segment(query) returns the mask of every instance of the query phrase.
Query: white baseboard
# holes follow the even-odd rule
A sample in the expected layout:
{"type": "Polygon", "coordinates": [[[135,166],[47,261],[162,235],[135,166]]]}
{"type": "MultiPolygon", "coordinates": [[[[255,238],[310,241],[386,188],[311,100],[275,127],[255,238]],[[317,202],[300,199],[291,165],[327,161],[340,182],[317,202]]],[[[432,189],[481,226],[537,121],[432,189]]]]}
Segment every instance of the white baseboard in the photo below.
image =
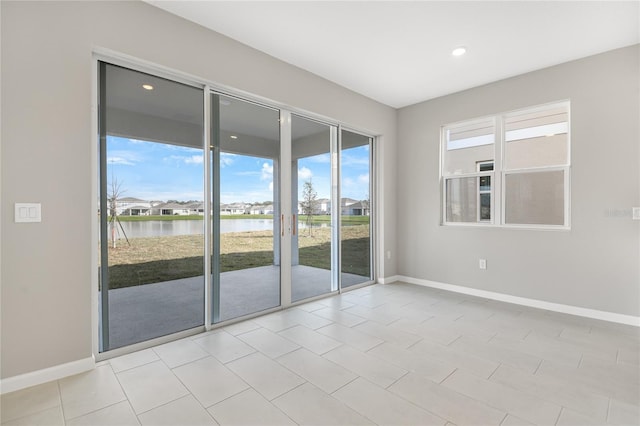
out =
{"type": "Polygon", "coordinates": [[[55,366],[15,376],[0,380],[0,394],[3,394],[23,389],[48,382],[94,369],[95,367],[95,360],[93,356],[87,358],[55,366]]]}
{"type": "Polygon", "coordinates": [[[377,280],[378,283],[383,284],[387,284],[398,281],[400,278],[399,276],[395,275],[396,276],[386,277],[388,278],[379,277],[377,280]]]}
{"type": "Polygon", "coordinates": [[[508,303],[536,308],[556,312],[617,323],[640,327],[640,317],[574,306],[515,296],[461,286],[420,279],[404,276],[395,276],[384,279],[383,283],[388,284],[395,281],[400,281],[432,288],[440,289],[457,293],[465,294],[508,303]]]}

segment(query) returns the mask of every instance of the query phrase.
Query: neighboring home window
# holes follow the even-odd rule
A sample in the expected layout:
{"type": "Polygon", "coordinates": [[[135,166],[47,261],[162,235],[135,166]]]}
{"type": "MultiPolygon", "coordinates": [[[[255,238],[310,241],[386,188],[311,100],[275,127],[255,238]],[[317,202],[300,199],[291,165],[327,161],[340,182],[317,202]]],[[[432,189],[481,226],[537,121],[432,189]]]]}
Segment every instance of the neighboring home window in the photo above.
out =
{"type": "Polygon", "coordinates": [[[443,224],[487,224],[513,226],[569,228],[570,123],[568,101],[502,114],[497,116],[444,126],[442,130],[442,172],[443,204],[443,224]]]}

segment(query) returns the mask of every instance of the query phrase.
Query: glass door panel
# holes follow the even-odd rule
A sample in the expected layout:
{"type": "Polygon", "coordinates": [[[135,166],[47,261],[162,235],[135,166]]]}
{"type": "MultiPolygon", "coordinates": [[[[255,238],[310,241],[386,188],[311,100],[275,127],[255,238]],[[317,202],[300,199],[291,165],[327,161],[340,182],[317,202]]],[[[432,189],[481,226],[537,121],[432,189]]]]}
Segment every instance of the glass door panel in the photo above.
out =
{"type": "Polygon", "coordinates": [[[372,262],[371,249],[372,245],[371,232],[371,157],[371,138],[343,130],[341,134],[341,150],[340,154],[341,178],[341,224],[340,231],[341,251],[341,287],[345,288],[350,286],[367,282],[372,280],[372,262]]]}
{"type": "Polygon", "coordinates": [[[291,175],[293,226],[292,231],[291,292],[293,302],[328,293],[337,290],[337,280],[331,275],[336,269],[332,242],[335,238],[332,223],[332,211],[333,187],[331,149],[335,134],[335,127],[292,115],[291,132],[291,175]]]}
{"type": "Polygon", "coordinates": [[[279,175],[280,141],[279,111],[235,98],[217,94],[212,94],[212,119],[213,149],[211,154],[212,188],[212,240],[213,323],[254,313],[280,305],[280,231],[279,175]]]}
{"type": "Polygon", "coordinates": [[[100,328],[100,351],[106,351],[203,325],[204,317],[203,150],[203,90],[136,71],[100,62],[100,246],[100,281],[99,298],[100,328]]]}

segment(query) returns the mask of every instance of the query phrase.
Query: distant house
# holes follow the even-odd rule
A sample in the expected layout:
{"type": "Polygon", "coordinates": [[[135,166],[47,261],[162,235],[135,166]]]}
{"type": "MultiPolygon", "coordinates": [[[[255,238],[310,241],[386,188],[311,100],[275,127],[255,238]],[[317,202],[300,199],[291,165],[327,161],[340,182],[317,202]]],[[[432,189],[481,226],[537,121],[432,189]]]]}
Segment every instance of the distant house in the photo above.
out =
{"type": "Polygon", "coordinates": [[[193,202],[186,205],[185,206],[189,211],[190,216],[191,215],[204,215],[204,203],[202,202],[193,202]]]}
{"type": "Polygon", "coordinates": [[[150,201],[148,201],[133,197],[124,197],[116,200],[116,215],[133,216],[149,215],[152,204],[150,201]]]}
{"type": "Polygon", "coordinates": [[[229,215],[242,214],[249,213],[249,207],[247,204],[239,202],[241,203],[221,204],[220,209],[220,214],[225,215],[229,215]]]}
{"type": "Polygon", "coordinates": [[[368,216],[370,212],[368,202],[364,201],[358,201],[358,202],[350,204],[346,206],[341,207],[341,215],[358,216],[368,216]]]}
{"type": "Polygon", "coordinates": [[[269,204],[265,205],[256,205],[252,206],[248,209],[249,214],[256,215],[270,215],[274,214],[274,208],[273,204],[269,204]]]}
{"type": "Polygon", "coordinates": [[[187,215],[191,214],[188,204],[181,204],[173,202],[168,202],[157,205],[152,208],[152,215],[187,215]]]}

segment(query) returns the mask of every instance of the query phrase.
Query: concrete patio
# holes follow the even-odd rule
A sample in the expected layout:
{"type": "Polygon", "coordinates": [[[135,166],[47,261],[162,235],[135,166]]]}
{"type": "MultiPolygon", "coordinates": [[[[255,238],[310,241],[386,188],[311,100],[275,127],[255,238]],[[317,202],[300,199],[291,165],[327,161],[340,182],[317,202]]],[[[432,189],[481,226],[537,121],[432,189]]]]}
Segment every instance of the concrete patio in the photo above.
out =
{"type": "MultiPolygon", "coordinates": [[[[109,327],[110,349],[121,347],[203,325],[204,309],[204,276],[195,277],[112,290],[109,293],[109,327]]],[[[261,267],[222,273],[220,283],[220,322],[272,308],[280,305],[280,268],[276,266],[261,267]]],[[[330,270],[298,265],[292,268],[292,300],[297,301],[331,292],[330,270]]],[[[367,277],[342,273],[342,287],[347,287],[369,281],[367,277]]]]}

